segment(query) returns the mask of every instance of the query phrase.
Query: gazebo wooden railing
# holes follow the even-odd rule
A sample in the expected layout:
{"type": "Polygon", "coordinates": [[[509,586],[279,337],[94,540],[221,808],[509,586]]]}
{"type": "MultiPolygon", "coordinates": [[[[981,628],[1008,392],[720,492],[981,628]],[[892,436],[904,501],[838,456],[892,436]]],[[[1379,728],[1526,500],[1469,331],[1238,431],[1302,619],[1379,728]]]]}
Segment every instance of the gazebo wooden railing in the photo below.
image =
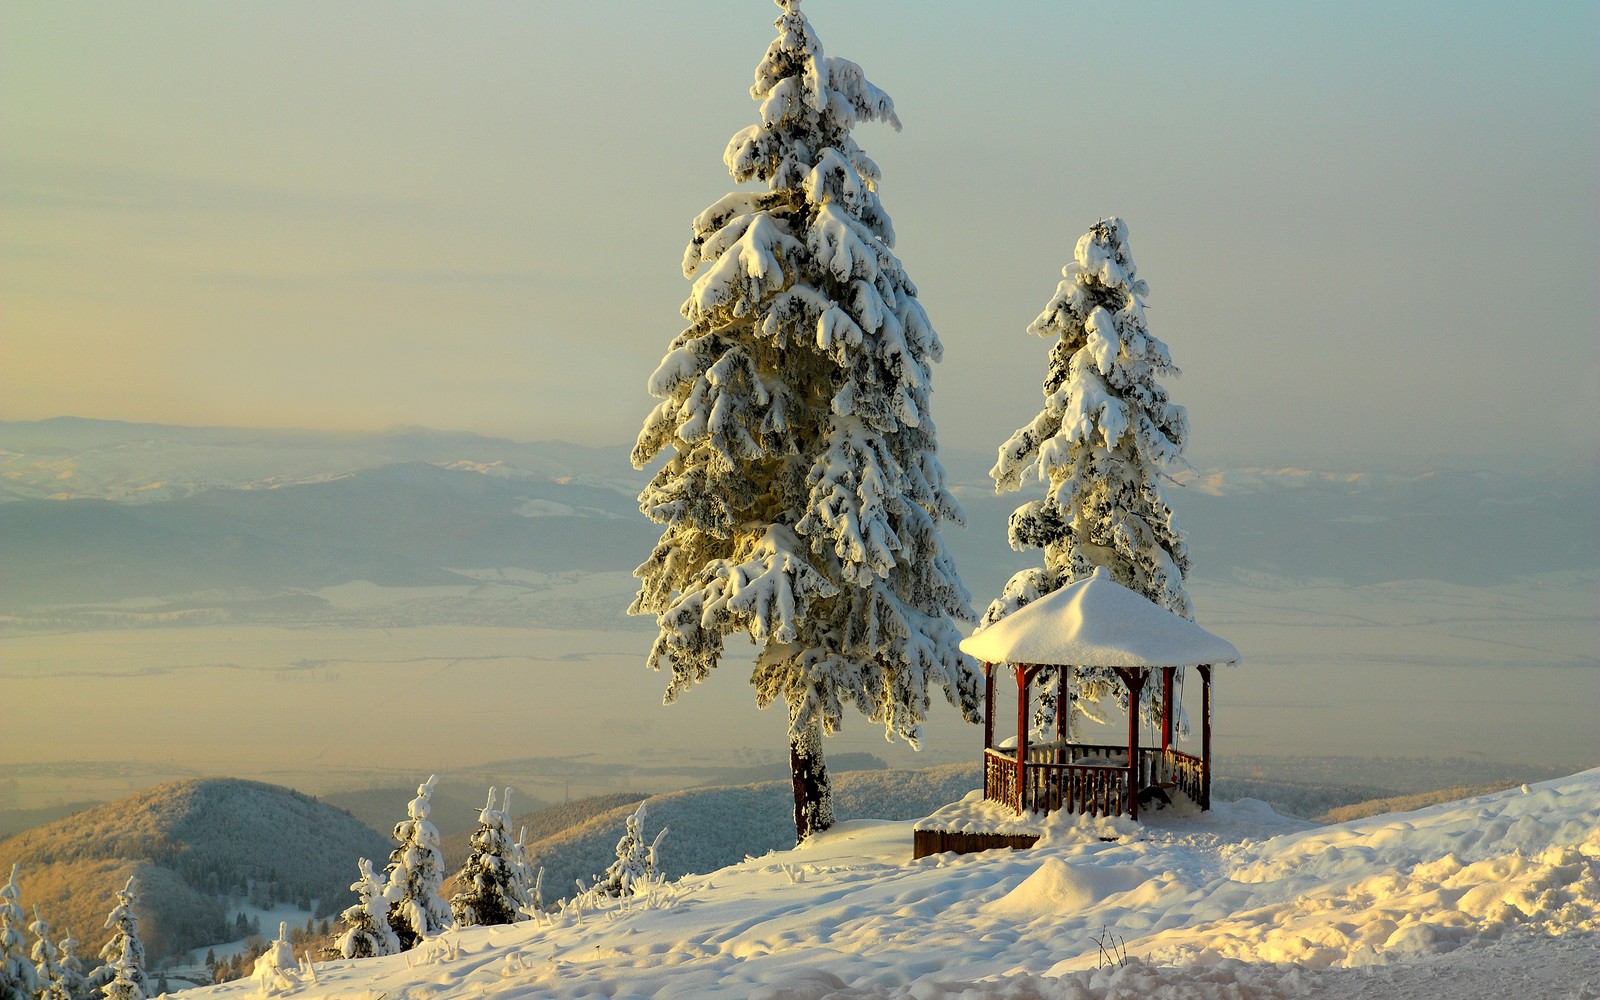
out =
{"type": "Polygon", "coordinates": [[[1134,815],[1129,796],[1149,787],[1175,787],[1203,809],[1209,809],[1209,789],[1202,758],[1170,748],[1139,748],[1136,769],[1127,767],[1127,747],[1054,742],[1029,746],[1019,775],[1015,749],[988,748],[985,752],[985,798],[1008,805],[1019,812],[1065,810],[1093,815],[1134,815]]]}

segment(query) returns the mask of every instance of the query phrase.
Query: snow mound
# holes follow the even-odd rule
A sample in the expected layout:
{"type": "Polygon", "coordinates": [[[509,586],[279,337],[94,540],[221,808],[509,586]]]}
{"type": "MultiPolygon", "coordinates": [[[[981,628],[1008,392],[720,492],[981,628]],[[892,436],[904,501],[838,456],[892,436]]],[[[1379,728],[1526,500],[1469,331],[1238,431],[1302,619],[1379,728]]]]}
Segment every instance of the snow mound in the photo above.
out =
{"type": "Polygon", "coordinates": [[[1480,946],[1521,930],[1552,936],[1600,931],[1600,771],[1469,800],[1276,837],[1243,852],[1228,878],[1233,887],[1251,886],[1259,910],[1195,926],[1184,934],[1171,936],[1153,953],[1171,961],[1205,961],[1220,957],[1249,957],[1319,966],[1359,966],[1447,953],[1466,946],[1480,946]]]}
{"type": "Polygon", "coordinates": [[[1098,866],[1073,866],[1060,858],[1048,858],[1015,889],[983,908],[994,915],[1022,919],[1029,919],[1080,910],[1142,885],[1151,879],[1150,873],[1137,867],[1124,865],[1098,866]]]}

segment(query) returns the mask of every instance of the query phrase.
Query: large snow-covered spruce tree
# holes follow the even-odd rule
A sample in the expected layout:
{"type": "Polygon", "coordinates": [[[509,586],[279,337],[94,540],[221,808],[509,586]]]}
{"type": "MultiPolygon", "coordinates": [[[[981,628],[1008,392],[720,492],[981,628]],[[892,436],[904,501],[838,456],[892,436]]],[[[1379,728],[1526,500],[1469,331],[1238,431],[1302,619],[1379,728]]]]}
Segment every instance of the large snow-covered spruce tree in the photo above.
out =
{"type": "Polygon", "coordinates": [[[723,158],[734,179],[765,188],[728,194],[695,218],[683,268],[693,287],[681,310],[688,322],[648,384],[660,403],[646,421],[632,456],[639,469],[670,452],[639,500],[644,513],[667,526],[651,556],[635,571],[642,583],[630,613],[657,615],[659,630],[649,664],[672,670],[665,701],[674,701],[719,664],[728,635],[746,633],[758,649],[752,679],[761,708],[782,698],[787,707],[799,839],[833,822],[821,737],[839,727],[848,704],[915,745],[934,690],[973,718],[980,690],[953,619],[971,619],[970,600],[940,536],[940,524],[963,519],[946,485],[929,410],[931,368],[943,349],[893,249],[893,229],[878,197],[879,170],[850,135],[857,122],[882,121],[899,128],[892,101],[853,62],[827,56],[796,0],[778,0],[777,34],[757,68],[751,94],[760,104],[760,121],[734,135],[723,158]]]}
{"type": "MultiPolygon", "coordinates": [[[[1116,581],[1175,613],[1192,619],[1192,609],[1182,583],[1189,566],[1188,550],[1161,489],[1162,473],[1179,460],[1189,428],[1184,408],[1171,402],[1157,377],[1178,374],[1165,344],[1150,334],[1143,309],[1149,286],[1139,276],[1128,248],[1126,223],[1116,217],[1100,220],[1079,241],[1054,296],[1028,329],[1033,335],[1055,339],[1043,388],[1046,403],[1040,413],[1002,445],[991,474],[998,492],[1018,490],[1029,472],[1049,482],[1045,497],[1018,506],[1008,524],[1013,549],[1043,549],[1045,565],[1017,572],[985,613],[983,625],[1104,566],[1116,581]]],[[[1073,670],[1070,699],[1076,714],[1093,715],[1093,706],[1106,696],[1126,696],[1123,687],[1109,668],[1078,667],[1073,670]]],[[[1160,715],[1160,685],[1146,685],[1140,708],[1148,721],[1160,715]]],[[[1047,702],[1041,715],[1054,715],[1053,685],[1043,684],[1047,702]]]]}

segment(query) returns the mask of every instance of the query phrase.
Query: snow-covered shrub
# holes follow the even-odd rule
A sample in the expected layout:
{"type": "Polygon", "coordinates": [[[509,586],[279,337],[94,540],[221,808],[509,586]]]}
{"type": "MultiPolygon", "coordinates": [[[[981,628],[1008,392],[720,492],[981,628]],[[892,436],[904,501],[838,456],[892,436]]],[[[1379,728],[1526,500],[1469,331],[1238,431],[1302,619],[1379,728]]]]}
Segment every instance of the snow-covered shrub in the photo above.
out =
{"type": "MultiPolygon", "coordinates": [[[[544,903],[542,891],[544,868],[541,866],[535,869],[530,858],[526,841],[527,831],[523,826],[513,847],[513,864],[524,901],[520,919],[534,916],[544,910],[544,903]]],[[[509,805],[506,810],[509,816],[509,805]]]]}
{"type": "Polygon", "coordinates": [[[668,454],[639,500],[642,511],[665,527],[655,550],[635,572],[642,584],[629,613],[656,615],[659,631],[648,662],[672,672],[664,700],[671,702],[711,674],[729,636],[744,634],[758,647],[752,679],[761,708],[781,700],[788,706],[798,836],[830,826],[833,814],[820,737],[840,728],[848,705],[915,745],[934,691],[974,718],[980,696],[975,670],[959,650],[955,619],[971,620],[970,600],[941,537],[940,524],[964,519],[946,484],[930,413],[931,371],[943,348],[893,248],[895,232],[878,196],[879,170],[851,135],[858,122],[881,121],[899,127],[892,100],[852,62],[828,55],[795,0],[778,0],[777,34],[757,68],[751,94],[760,104],[759,121],[733,136],[723,158],[734,180],[765,188],[728,193],[695,218],[682,269],[693,285],[681,311],[688,322],[647,384],[660,403],[646,419],[631,457],[639,469],[668,454]]]}
{"type": "MultiPolygon", "coordinates": [[[[1160,486],[1164,471],[1180,461],[1189,426],[1184,408],[1171,402],[1157,377],[1178,374],[1165,344],[1148,332],[1143,306],[1149,285],[1138,275],[1128,247],[1126,223],[1116,217],[1100,220],[1079,241],[1054,295],[1028,332],[1054,341],[1043,386],[1045,408],[1003,444],[991,473],[997,492],[1017,491],[1029,473],[1048,483],[1045,497],[1018,506],[1009,521],[1009,541],[1015,550],[1043,549],[1045,565],[1017,572],[983,616],[985,626],[1037,598],[1106,566],[1117,582],[1184,617],[1193,618],[1183,583],[1190,556],[1160,486]]],[[[1092,716],[1094,704],[1107,696],[1125,698],[1125,689],[1112,669],[1080,666],[1073,671],[1071,701],[1078,714],[1092,716]]],[[[1160,718],[1160,685],[1146,684],[1141,707],[1147,721],[1160,718]]],[[[1053,685],[1046,680],[1038,686],[1045,695],[1044,722],[1054,721],[1053,685]]]]}
{"type": "Polygon", "coordinates": [[[641,828],[646,814],[646,802],[641,802],[635,812],[627,819],[624,834],[615,847],[616,859],[603,875],[595,879],[595,889],[609,896],[619,898],[643,894],[664,882],[658,856],[659,844],[669,831],[664,827],[647,845],[641,828]]]}
{"type": "Polygon", "coordinates": [[[279,935],[255,961],[251,977],[264,997],[292,991],[301,984],[301,971],[288,938],[287,922],[280,922],[279,935]]]}
{"type": "Polygon", "coordinates": [[[358,902],[345,910],[340,917],[346,928],[333,946],[343,958],[360,958],[394,954],[401,950],[400,942],[389,923],[388,916],[391,903],[388,893],[389,885],[385,875],[374,871],[368,858],[358,860],[359,879],[349,887],[357,894],[358,902]]]}

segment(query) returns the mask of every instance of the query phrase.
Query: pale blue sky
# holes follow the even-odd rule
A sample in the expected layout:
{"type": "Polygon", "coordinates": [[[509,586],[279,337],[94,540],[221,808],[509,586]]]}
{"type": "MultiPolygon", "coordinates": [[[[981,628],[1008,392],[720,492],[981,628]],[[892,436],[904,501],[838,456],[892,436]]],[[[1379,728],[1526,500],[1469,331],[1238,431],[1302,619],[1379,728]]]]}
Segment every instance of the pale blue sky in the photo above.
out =
{"type": "MultiPolygon", "coordinates": [[[[720,161],[726,139],[756,116],[746,90],[777,11],[767,0],[479,3],[75,3],[4,0],[0,27],[0,418],[65,414],[187,423],[367,427],[404,423],[600,444],[630,442],[651,403],[643,382],[680,326],[681,254],[691,217],[732,186],[720,161]]],[[[1191,410],[1195,461],[1327,462],[1342,457],[1595,453],[1600,394],[1600,220],[1596,170],[1600,159],[1600,4],[1137,4],[805,1],[828,52],[856,60],[896,101],[905,131],[866,125],[856,136],[883,169],[882,197],[899,233],[899,250],[947,347],[933,404],[945,446],[989,451],[1037,409],[1046,346],[1024,331],[1051,293],[1077,236],[1103,214],[1123,215],[1150,295],[1150,322],[1186,373],[1169,388],[1191,410]]]]}

